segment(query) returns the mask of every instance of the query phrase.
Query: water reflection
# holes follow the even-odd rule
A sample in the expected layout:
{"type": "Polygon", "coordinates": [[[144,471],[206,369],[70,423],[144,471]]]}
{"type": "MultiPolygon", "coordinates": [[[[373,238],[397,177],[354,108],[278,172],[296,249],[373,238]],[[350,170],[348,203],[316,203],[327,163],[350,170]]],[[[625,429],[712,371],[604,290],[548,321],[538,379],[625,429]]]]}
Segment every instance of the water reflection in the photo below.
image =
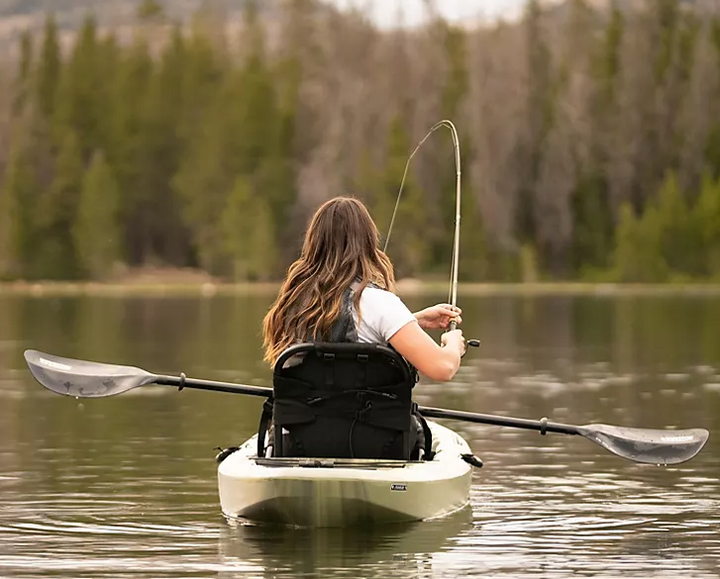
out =
{"type": "Polygon", "coordinates": [[[451,541],[472,530],[472,514],[469,508],[443,519],[422,523],[374,528],[320,529],[300,531],[278,527],[230,525],[221,535],[219,546],[222,560],[232,566],[240,562],[255,564],[264,577],[291,577],[306,576],[310,573],[317,577],[336,576],[388,577],[388,573],[397,578],[432,577],[433,557],[450,546],[451,541]]]}
{"type": "MultiPolygon", "coordinates": [[[[135,365],[155,371],[268,385],[271,374],[261,361],[260,320],[273,296],[194,298],[29,298],[4,296],[0,304],[0,577],[374,577],[677,577],[694,578],[717,577],[716,562],[720,557],[720,435],[720,299],[709,297],[503,297],[462,299],[466,334],[484,342],[467,356],[460,374],[451,384],[420,383],[415,394],[421,404],[575,423],[601,422],[647,427],[706,427],[712,435],[704,451],[689,463],[669,468],[637,465],[614,456],[585,439],[460,423],[446,423],[465,437],[486,465],[475,473],[471,508],[449,519],[398,528],[300,531],[230,525],[219,515],[213,447],[241,442],[256,429],[261,399],[159,387],[142,388],[110,399],[78,401],[54,395],[31,380],[21,354],[28,346],[62,355],[135,365]]],[[[444,297],[410,298],[412,308],[444,297]]]]}

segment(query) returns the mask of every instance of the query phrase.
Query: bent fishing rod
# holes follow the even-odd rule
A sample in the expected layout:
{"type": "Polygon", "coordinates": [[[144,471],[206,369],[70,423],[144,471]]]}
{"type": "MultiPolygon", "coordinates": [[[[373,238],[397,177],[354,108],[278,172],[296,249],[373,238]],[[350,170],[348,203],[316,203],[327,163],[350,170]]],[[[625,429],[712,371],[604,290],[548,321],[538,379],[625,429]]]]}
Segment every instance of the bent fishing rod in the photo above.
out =
{"type": "MultiPolygon", "coordinates": [[[[393,226],[400,202],[403,188],[406,180],[410,164],[414,156],[430,136],[437,130],[444,127],[449,129],[452,136],[455,160],[456,178],[455,213],[452,256],[451,260],[450,283],[448,301],[453,308],[457,306],[458,273],[459,257],[461,212],[461,160],[458,134],[455,126],[450,120],[444,119],[432,126],[410,154],[407,160],[385,241],[382,251],[386,253],[393,226]]],[[[468,340],[468,346],[479,346],[479,340],[468,340]]],[[[449,330],[455,330],[456,322],[451,322],[449,330]]]]}

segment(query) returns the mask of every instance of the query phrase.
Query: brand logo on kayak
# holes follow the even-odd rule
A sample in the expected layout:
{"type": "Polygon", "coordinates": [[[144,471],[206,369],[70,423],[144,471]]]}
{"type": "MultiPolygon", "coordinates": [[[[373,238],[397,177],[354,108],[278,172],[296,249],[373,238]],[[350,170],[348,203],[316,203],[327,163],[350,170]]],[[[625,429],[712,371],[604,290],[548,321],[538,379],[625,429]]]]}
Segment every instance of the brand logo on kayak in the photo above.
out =
{"type": "Polygon", "coordinates": [[[406,491],[407,489],[407,485],[403,483],[396,483],[391,485],[391,491],[406,491]]]}

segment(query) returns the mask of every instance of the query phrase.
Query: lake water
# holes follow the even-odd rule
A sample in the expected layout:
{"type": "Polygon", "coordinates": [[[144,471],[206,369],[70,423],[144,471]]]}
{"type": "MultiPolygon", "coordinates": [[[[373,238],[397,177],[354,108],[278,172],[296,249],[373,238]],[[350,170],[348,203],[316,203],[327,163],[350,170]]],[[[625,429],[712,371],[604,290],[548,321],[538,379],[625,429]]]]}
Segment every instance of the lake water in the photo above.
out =
{"type": "MultiPolygon", "coordinates": [[[[76,400],[49,393],[31,378],[22,359],[23,349],[34,348],[60,355],[140,366],[150,371],[267,385],[271,374],[261,361],[260,322],[272,296],[193,298],[96,298],[0,297],[0,577],[112,578],[259,577],[456,577],[511,578],[578,577],[706,578],[720,575],[720,296],[630,297],[462,297],[465,335],[482,339],[482,348],[470,350],[457,377],[449,384],[420,383],[415,396],[420,404],[580,424],[595,422],[642,427],[705,427],[712,433],[706,448],[691,461],[672,467],[642,466],[615,456],[583,438],[445,421],[463,435],[486,466],[475,471],[470,508],[444,520],[373,530],[296,530],[230,525],[221,515],[217,496],[215,446],[231,446],[249,437],[257,426],[261,399],[235,395],[148,386],[108,399],[76,400]]],[[[407,299],[413,309],[445,299],[441,295],[407,299]]]]}

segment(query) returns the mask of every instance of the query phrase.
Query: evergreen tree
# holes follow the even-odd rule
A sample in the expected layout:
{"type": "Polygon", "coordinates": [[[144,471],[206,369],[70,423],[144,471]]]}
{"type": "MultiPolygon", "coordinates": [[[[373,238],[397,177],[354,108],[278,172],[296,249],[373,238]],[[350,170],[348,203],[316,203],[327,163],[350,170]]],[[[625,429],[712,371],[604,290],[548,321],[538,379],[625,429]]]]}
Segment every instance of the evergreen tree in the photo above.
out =
{"type": "Polygon", "coordinates": [[[489,267],[487,245],[482,215],[478,208],[478,204],[472,190],[464,189],[463,193],[462,206],[462,215],[460,235],[459,273],[459,279],[467,281],[487,281],[487,276],[489,272],[489,267]]]}
{"type": "Polygon", "coordinates": [[[692,227],[689,210],[675,172],[671,171],[666,174],[656,201],[647,207],[646,212],[656,211],[656,215],[661,233],[661,248],[662,254],[670,270],[690,274],[698,273],[699,266],[698,261],[697,230],[692,227]]]}
{"type": "MultiPolygon", "coordinates": [[[[428,242],[425,231],[427,219],[424,195],[409,169],[408,170],[391,235],[388,251],[394,263],[399,277],[408,277],[419,274],[427,255],[428,242]]],[[[379,227],[386,223],[390,223],[395,200],[399,191],[410,148],[409,137],[400,118],[396,116],[391,123],[388,137],[386,165],[380,175],[378,186],[374,194],[373,211],[379,227]]]]}
{"type": "Polygon", "coordinates": [[[232,262],[232,275],[235,281],[267,279],[274,275],[277,258],[277,250],[273,228],[272,216],[265,198],[253,191],[247,179],[238,177],[227,201],[227,205],[222,217],[221,226],[224,236],[225,248],[232,262]]]}
{"type": "Polygon", "coordinates": [[[703,177],[700,194],[692,211],[692,224],[696,227],[701,246],[700,253],[702,257],[704,274],[717,279],[720,274],[720,179],[714,179],[707,172],[703,177]]]}
{"type": "Polygon", "coordinates": [[[33,167],[22,137],[18,136],[13,140],[0,191],[0,278],[12,279],[24,276],[30,247],[32,243],[32,235],[30,217],[32,210],[32,202],[36,194],[36,184],[33,167]]]}
{"type": "Polygon", "coordinates": [[[35,211],[38,240],[38,247],[33,259],[36,275],[46,279],[60,279],[74,277],[77,273],[77,268],[71,230],[74,223],[80,196],[84,167],[80,154],[77,139],[72,131],[67,131],[63,137],[56,161],[53,179],[48,189],[41,194],[35,211]]]}
{"type": "Polygon", "coordinates": [[[183,220],[181,200],[172,186],[171,177],[177,173],[181,157],[187,146],[187,139],[177,133],[187,106],[183,84],[186,53],[185,41],[180,31],[175,29],[168,44],[148,81],[148,89],[142,116],[142,158],[137,158],[141,189],[146,192],[148,203],[144,206],[151,219],[148,225],[148,236],[149,246],[135,256],[135,261],[142,261],[145,254],[161,256],[165,262],[175,266],[189,266],[192,260],[190,234],[183,220]],[[152,224],[160,216],[176,225],[169,228],[157,228],[152,224]]]}
{"type": "MultiPolygon", "coordinates": [[[[720,177],[720,118],[716,118],[711,123],[711,127],[708,133],[707,140],[705,144],[705,157],[706,163],[713,177],[717,178],[720,177]]],[[[709,38],[714,52],[716,70],[720,70],[720,17],[714,16],[711,22],[709,38]]],[[[717,116],[720,111],[720,107],[716,107],[714,111],[717,116]]]]}
{"type": "Polygon", "coordinates": [[[62,66],[58,36],[57,24],[54,16],[49,15],[46,20],[42,47],[36,73],[36,98],[39,110],[44,118],[45,122],[49,122],[54,116],[58,88],[62,66]]]}
{"type": "Polygon", "coordinates": [[[148,182],[147,173],[153,170],[154,161],[148,148],[148,140],[154,138],[152,121],[147,113],[147,103],[149,88],[154,69],[146,39],[139,35],[120,57],[112,101],[114,113],[111,117],[112,136],[107,152],[107,161],[113,168],[115,177],[123,191],[121,212],[123,217],[125,243],[128,249],[127,256],[131,264],[136,265],[149,261],[152,254],[152,237],[158,215],[151,210],[156,193],[148,182]]]}
{"type": "Polygon", "coordinates": [[[14,88],[15,96],[13,108],[16,116],[22,113],[27,103],[32,65],[33,63],[33,44],[32,37],[29,31],[24,31],[20,38],[20,51],[18,73],[14,88]]]}
{"type": "Polygon", "coordinates": [[[121,261],[122,253],[122,238],[118,219],[120,195],[117,183],[110,167],[105,160],[104,155],[98,152],[94,154],[89,168],[83,180],[79,206],[76,219],[72,231],[79,261],[86,275],[94,279],[101,279],[107,277],[117,263],[121,261]]]}
{"type": "Polygon", "coordinates": [[[640,220],[636,219],[632,207],[629,203],[623,203],[620,210],[620,221],[618,226],[614,259],[614,277],[621,282],[665,282],[670,272],[662,252],[661,227],[656,209],[650,206],[640,220]]]}
{"type": "Polygon", "coordinates": [[[106,122],[110,121],[106,110],[110,101],[108,93],[110,75],[106,77],[102,72],[110,72],[108,63],[101,60],[102,53],[97,35],[97,25],[93,16],[87,15],[68,61],[64,68],[57,94],[55,109],[56,125],[55,138],[59,142],[67,129],[75,132],[83,160],[88,161],[95,148],[106,146],[106,122]]]}
{"type": "Polygon", "coordinates": [[[534,241],[537,237],[535,190],[539,178],[545,152],[546,141],[554,122],[555,105],[554,96],[555,81],[552,67],[553,59],[543,29],[543,10],[538,0],[529,0],[526,6],[524,21],[528,73],[526,105],[527,136],[523,146],[521,162],[524,168],[524,173],[517,203],[516,230],[521,241],[534,241]]]}
{"type": "MultiPolygon", "coordinates": [[[[437,194],[433,202],[437,209],[428,213],[428,220],[432,228],[428,233],[431,239],[430,262],[444,267],[452,251],[455,213],[456,181],[456,169],[454,143],[450,131],[443,128],[432,137],[438,141],[434,163],[434,168],[438,178],[437,194]]],[[[469,88],[469,74],[467,60],[466,34],[461,29],[442,22],[439,26],[443,40],[445,63],[447,70],[441,92],[441,104],[442,116],[457,124],[461,117],[463,103],[469,88]]],[[[462,125],[457,126],[461,160],[466,162],[462,178],[462,188],[467,199],[472,193],[467,161],[473,158],[470,139],[462,137],[462,125]]],[[[462,215],[471,214],[462,207],[462,215]]]]}
{"type": "Polygon", "coordinates": [[[572,200],[573,226],[573,263],[575,270],[580,272],[607,267],[612,256],[613,230],[613,219],[607,194],[607,187],[603,176],[597,172],[583,174],[577,184],[572,200]]]}
{"type": "Polygon", "coordinates": [[[173,180],[174,186],[184,203],[184,217],[192,236],[193,243],[201,267],[215,274],[225,274],[227,267],[226,255],[221,233],[216,226],[226,206],[228,192],[232,190],[234,180],[239,176],[248,175],[245,171],[248,162],[242,153],[243,128],[242,117],[236,106],[241,98],[242,85],[238,71],[229,71],[222,85],[215,95],[212,104],[207,108],[204,120],[182,159],[179,169],[173,180]]]}

